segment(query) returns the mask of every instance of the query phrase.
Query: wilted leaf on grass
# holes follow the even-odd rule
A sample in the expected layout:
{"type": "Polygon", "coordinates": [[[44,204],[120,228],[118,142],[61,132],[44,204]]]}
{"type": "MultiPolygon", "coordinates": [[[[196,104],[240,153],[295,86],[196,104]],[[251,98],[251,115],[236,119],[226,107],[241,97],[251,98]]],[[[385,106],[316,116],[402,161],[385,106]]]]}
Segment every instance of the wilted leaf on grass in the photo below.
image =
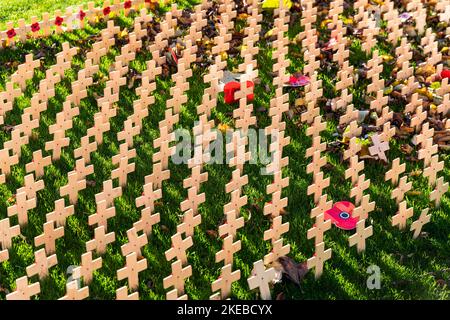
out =
{"type": "Polygon", "coordinates": [[[306,262],[298,263],[295,262],[292,258],[285,256],[278,258],[278,260],[282,267],[283,272],[289,280],[293,281],[295,283],[300,286],[300,284],[306,274],[307,274],[308,270],[306,262]]]}

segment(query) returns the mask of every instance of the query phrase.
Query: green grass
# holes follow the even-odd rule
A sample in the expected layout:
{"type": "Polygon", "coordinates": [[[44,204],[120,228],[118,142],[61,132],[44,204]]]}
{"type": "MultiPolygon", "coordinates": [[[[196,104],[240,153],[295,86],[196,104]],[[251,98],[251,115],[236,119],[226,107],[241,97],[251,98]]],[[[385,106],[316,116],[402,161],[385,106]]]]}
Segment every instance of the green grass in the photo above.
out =
{"type": "MultiPolygon", "coordinates": [[[[355,247],[348,248],[349,232],[333,228],[325,234],[325,243],[333,250],[332,259],[327,262],[322,278],[315,280],[312,272],[308,273],[300,288],[288,281],[275,285],[272,296],[284,291],[286,299],[449,299],[449,294],[450,204],[448,196],[443,197],[441,209],[431,208],[432,221],[423,228],[429,236],[413,240],[412,233],[392,227],[390,218],[397,212],[395,202],[390,199],[391,184],[384,182],[384,174],[389,168],[380,163],[367,161],[364,173],[372,182],[368,192],[377,206],[370,218],[375,234],[367,240],[367,251],[357,255],[355,247]],[[381,290],[370,290],[366,288],[367,268],[374,264],[381,268],[381,290]]],[[[116,216],[109,220],[108,231],[116,233],[116,240],[103,256],[103,267],[94,273],[94,281],[89,285],[90,299],[113,299],[117,288],[126,284],[126,280],[117,281],[116,271],[125,265],[119,246],[127,242],[126,232],[139,217],[140,212],[135,205],[135,198],[141,194],[145,176],[152,172],[153,140],[159,136],[158,122],[163,120],[170,87],[174,84],[170,79],[158,77],[155,95],[156,100],[143,124],[141,134],[135,138],[134,145],[137,151],[136,171],[130,175],[122,196],[115,200],[116,216]]],[[[87,225],[88,216],[96,212],[95,195],[103,189],[100,181],[109,179],[113,168],[111,157],[118,152],[117,132],[123,130],[123,122],[133,111],[133,102],[136,98],[135,89],[139,84],[138,79],[132,88],[122,87],[116,117],[111,120],[111,129],[104,137],[104,142],[92,156],[95,173],[87,178],[97,184],[82,191],[73,216],[67,220],[64,238],[58,240],[56,252],[59,264],[51,269],[50,276],[41,283],[40,299],[55,299],[65,295],[66,271],[70,265],[78,265],[85,250],[85,242],[93,237],[93,229],[87,225]]],[[[95,96],[102,93],[105,83],[101,80],[120,51],[115,47],[101,61],[100,70],[80,107],[80,115],[74,119],[73,128],[67,132],[72,144],[64,149],[62,157],[47,168],[43,178],[46,188],[38,193],[38,207],[29,212],[29,225],[21,230],[25,238],[16,237],[10,250],[10,259],[0,265],[0,286],[9,290],[15,287],[15,279],[26,274],[25,268],[34,262],[34,237],[41,233],[46,213],[53,211],[55,200],[59,199],[59,188],[67,182],[67,174],[74,166],[73,150],[79,146],[80,138],[93,123],[93,116],[97,111],[95,96]]],[[[217,230],[223,219],[223,207],[230,199],[224,187],[231,177],[232,168],[222,165],[204,165],[210,179],[199,190],[206,193],[206,202],[199,207],[203,223],[195,230],[193,247],[188,250],[188,260],[193,269],[193,275],[186,283],[186,291],[190,299],[208,299],[212,293],[210,283],[219,277],[221,265],[215,263],[215,253],[221,249],[222,240],[212,236],[209,230],[217,230]]],[[[307,230],[314,224],[309,214],[314,202],[305,192],[313,177],[306,173],[305,153],[312,141],[305,134],[306,125],[298,125],[298,116],[291,119],[285,116],[287,127],[286,134],[291,137],[291,144],[285,148],[285,156],[289,156],[289,166],[284,169],[284,176],[289,176],[290,184],[282,194],[290,200],[284,220],[291,224],[284,240],[292,246],[290,256],[298,262],[304,261],[314,253],[314,241],[306,238],[307,230]]],[[[171,247],[170,237],[174,234],[181,215],[179,204],[188,195],[181,182],[191,174],[187,166],[170,163],[171,179],[163,183],[163,200],[155,206],[162,217],[142,252],[148,262],[148,269],[140,274],[139,292],[141,299],[165,299],[162,279],[171,273],[170,263],[165,260],[164,252],[171,247]]],[[[234,268],[241,270],[241,280],[233,285],[232,299],[254,299],[259,296],[246,285],[254,263],[270,251],[270,243],[263,241],[263,233],[271,224],[261,209],[270,198],[264,192],[272,177],[259,175],[260,165],[245,165],[244,171],[249,177],[249,184],[243,188],[249,203],[241,212],[247,223],[237,232],[243,249],[235,255],[234,268]]],[[[26,163],[32,160],[32,151],[39,149],[51,138],[48,131],[70,90],[70,85],[84,64],[83,53],[76,56],[64,80],[56,86],[56,96],[49,101],[48,109],[41,114],[40,126],[31,142],[23,148],[20,163],[14,167],[6,183],[0,186],[0,219],[5,218],[11,196],[23,183],[26,163]]],[[[47,45],[51,54],[58,52],[63,41],[79,45],[84,53],[93,42],[78,42],[89,35],[97,34],[104,24],[84,30],[20,44],[16,50],[6,49],[0,53],[0,61],[23,60],[24,53],[34,52],[43,45],[47,45]]],[[[272,66],[270,43],[261,38],[258,66],[261,83],[255,89],[254,111],[267,106],[274,93],[271,74],[272,66]]],[[[331,177],[331,185],[326,191],[332,201],[349,200],[350,183],[343,178],[347,164],[341,162],[337,153],[326,152],[330,166],[324,169],[325,176],[331,177]]],[[[205,73],[205,69],[197,68],[190,79],[189,101],[182,109],[178,126],[190,129],[198,117],[196,111],[206,85],[199,81],[205,73]]],[[[4,121],[9,124],[18,123],[23,109],[27,107],[39,81],[45,76],[45,70],[55,62],[54,55],[47,54],[40,69],[4,121]]],[[[423,192],[416,196],[407,195],[408,206],[414,206],[416,219],[422,209],[430,205],[428,200],[429,190],[423,176],[410,176],[414,189],[423,192]]],[[[334,98],[337,94],[334,89],[336,70],[321,70],[319,75],[323,82],[325,98],[334,98]]],[[[229,114],[233,109],[220,97],[212,118],[219,122],[233,124],[229,114]]],[[[407,173],[421,168],[421,164],[408,162],[399,150],[401,141],[393,141],[388,156],[391,160],[398,157],[407,162],[407,173]]],[[[291,71],[300,70],[303,65],[299,46],[292,44],[290,48],[291,71]]],[[[129,67],[141,73],[152,54],[142,50],[129,67]]],[[[350,61],[355,67],[367,59],[361,52],[360,43],[356,41],[351,46],[350,61]]],[[[354,87],[354,103],[357,108],[368,108],[361,98],[366,85],[361,79],[354,87]]],[[[328,142],[335,141],[336,121],[330,120],[322,138],[328,142]]],[[[255,111],[260,129],[271,123],[267,113],[255,111]]],[[[448,154],[440,154],[446,165],[443,174],[449,182],[450,158],[448,154]]],[[[264,12],[263,31],[272,29],[272,15],[264,12]]],[[[131,26],[132,16],[115,18],[122,28],[131,26]]],[[[1,66],[1,87],[13,71],[1,66]]],[[[303,88],[290,91],[290,102],[303,93],[303,88]]],[[[49,1],[42,1],[32,10],[48,10],[49,1]]],[[[298,23],[288,30],[292,39],[300,31],[298,23]]],[[[0,130],[0,148],[11,136],[0,130]]],[[[25,8],[15,16],[25,17],[35,14],[25,8]]],[[[229,67],[237,66],[241,60],[229,59],[229,67]]],[[[385,52],[392,49],[384,42],[379,47],[385,52]]],[[[7,15],[6,21],[14,18],[14,14],[5,11],[7,15]]],[[[62,8],[73,2],[57,2],[62,8]]],[[[323,36],[329,36],[328,31],[320,29],[323,36]]],[[[5,299],[5,293],[0,290],[0,299],[5,299]]]]}

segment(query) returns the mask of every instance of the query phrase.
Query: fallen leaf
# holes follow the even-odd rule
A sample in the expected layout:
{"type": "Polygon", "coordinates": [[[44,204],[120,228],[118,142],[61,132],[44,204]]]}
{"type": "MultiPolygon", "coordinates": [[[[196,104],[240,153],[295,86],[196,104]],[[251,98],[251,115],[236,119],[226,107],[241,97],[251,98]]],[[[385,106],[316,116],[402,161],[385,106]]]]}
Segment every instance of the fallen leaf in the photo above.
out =
{"type": "Polygon", "coordinates": [[[408,144],[404,144],[402,145],[401,145],[400,149],[402,153],[409,155],[413,152],[413,147],[412,147],[408,144]]]}
{"type": "Polygon", "coordinates": [[[300,284],[304,277],[307,273],[308,272],[307,263],[305,262],[300,263],[296,263],[292,258],[285,256],[278,258],[278,260],[282,267],[283,273],[285,274],[287,278],[295,283],[300,286],[300,284]]]}

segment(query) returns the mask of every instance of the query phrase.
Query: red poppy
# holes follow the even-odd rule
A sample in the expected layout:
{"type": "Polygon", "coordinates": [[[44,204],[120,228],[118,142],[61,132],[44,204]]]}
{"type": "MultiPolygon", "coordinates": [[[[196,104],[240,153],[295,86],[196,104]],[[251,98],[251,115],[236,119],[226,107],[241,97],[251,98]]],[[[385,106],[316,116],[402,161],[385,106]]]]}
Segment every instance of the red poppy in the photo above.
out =
{"type": "Polygon", "coordinates": [[[130,9],[132,4],[132,1],[130,0],[126,1],[124,3],[124,8],[126,9],[130,9]]]}
{"type": "Polygon", "coordinates": [[[55,25],[57,26],[61,26],[64,20],[62,17],[57,16],[55,19],[55,25]]]}
{"type": "Polygon", "coordinates": [[[80,10],[79,14],[79,18],[81,21],[84,20],[84,19],[86,15],[86,13],[82,10],[80,10]]]}
{"type": "Polygon", "coordinates": [[[108,6],[109,7],[105,7],[103,10],[103,14],[106,16],[110,14],[111,10],[112,9],[108,6]]]}
{"type": "Polygon", "coordinates": [[[37,22],[36,22],[32,24],[31,27],[31,31],[34,32],[38,32],[40,29],[39,23],[37,22]]]}
{"type": "Polygon", "coordinates": [[[11,29],[7,31],[7,35],[9,39],[14,38],[12,37],[16,36],[16,33],[13,27],[12,29],[11,29]]]}
{"type": "Polygon", "coordinates": [[[445,69],[441,71],[441,78],[450,78],[450,70],[445,69]]]}

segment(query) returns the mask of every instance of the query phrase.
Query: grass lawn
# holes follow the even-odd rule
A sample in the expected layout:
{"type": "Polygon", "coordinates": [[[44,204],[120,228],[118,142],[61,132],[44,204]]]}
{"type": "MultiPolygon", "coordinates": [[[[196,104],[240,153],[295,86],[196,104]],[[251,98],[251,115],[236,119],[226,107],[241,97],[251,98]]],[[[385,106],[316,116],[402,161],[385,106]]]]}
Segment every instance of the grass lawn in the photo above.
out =
{"type": "MultiPolygon", "coordinates": [[[[308,272],[300,288],[287,280],[273,286],[273,298],[283,291],[285,299],[448,299],[450,279],[450,203],[448,195],[443,197],[440,209],[433,208],[428,199],[430,190],[422,174],[413,174],[423,169],[421,162],[409,162],[399,148],[405,141],[394,139],[387,154],[390,161],[398,157],[407,164],[407,171],[415,191],[405,196],[409,206],[414,208],[414,219],[418,217],[422,209],[430,206],[431,222],[424,227],[425,234],[414,241],[411,233],[391,226],[391,217],[398,211],[395,201],[390,199],[392,184],[384,182],[384,174],[391,167],[375,161],[366,161],[364,173],[372,183],[367,193],[377,205],[369,219],[374,229],[364,253],[358,254],[355,247],[349,248],[348,237],[353,234],[333,227],[325,235],[325,244],[332,249],[332,258],[327,263],[321,278],[315,281],[313,272],[308,272]],[[369,290],[366,285],[367,267],[378,265],[381,271],[381,290],[369,290]]],[[[24,237],[14,237],[9,260],[0,264],[0,287],[12,291],[17,278],[26,275],[26,267],[34,262],[34,237],[41,234],[46,213],[53,211],[55,200],[59,199],[59,188],[67,183],[67,174],[74,166],[73,150],[79,147],[80,139],[93,124],[93,116],[97,111],[96,96],[102,94],[105,83],[104,78],[121,49],[116,45],[101,61],[100,70],[80,107],[80,115],[74,118],[73,129],[68,131],[71,143],[63,152],[60,160],[47,167],[44,178],[46,188],[38,193],[37,208],[29,211],[29,225],[21,230],[24,237]]],[[[90,287],[90,299],[114,299],[116,289],[126,284],[126,280],[117,281],[116,272],[126,264],[119,247],[127,241],[126,232],[141,215],[135,204],[135,198],[141,194],[145,176],[152,172],[153,140],[159,136],[158,122],[163,120],[170,87],[174,84],[169,78],[159,77],[154,95],[156,100],[143,124],[142,132],[134,139],[136,171],[130,175],[122,196],[115,200],[116,216],[109,221],[108,232],[115,231],[116,239],[103,256],[103,267],[96,272],[90,287]]],[[[111,130],[104,135],[104,142],[92,156],[95,172],[88,180],[96,181],[96,185],[81,191],[74,215],[67,220],[65,236],[57,241],[58,266],[52,268],[49,277],[41,283],[40,299],[55,299],[64,296],[68,266],[79,265],[81,256],[85,251],[85,242],[93,238],[93,228],[87,225],[88,216],[96,211],[95,197],[102,189],[101,181],[109,179],[113,168],[111,157],[119,151],[117,133],[123,130],[123,123],[133,111],[133,102],[137,97],[134,89],[140,84],[138,79],[132,88],[122,87],[116,116],[111,121],[111,130]]],[[[223,206],[230,200],[224,186],[231,178],[232,169],[223,165],[205,165],[209,178],[200,191],[206,193],[206,202],[199,207],[203,222],[196,230],[187,256],[194,273],[186,283],[186,292],[190,299],[208,299],[211,294],[211,282],[219,277],[221,264],[215,264],[215,253],[222,248],[222,240],[213,234],[224,219],[223,206]]],[[[291,223],[284,240],[291,245],[290,257],[300,263],[314,254],[314,241],[306,238],[307,231],[314,224],[309,214],[313,204],[312,196],[307,196],[307,188],[312,181],[312,175],[306,173],[307,160],[304,154],[313,142],[305,135],[306,125],[300,124],[298,114],[291,118],[285,115],[286,133],[292,141],[284,150],[290,162],[283,175],[289,176],[290,185],[283,191],[289,202],[283,221],[291,223]]],[[[191,174],[187,166],[170,163],[171,179],[163,183],[163,199],[155,206],[161,217],[142,253],[148,261],[148,269],[139,275],[139,292],[141,299],[165,299],[163,279],[172,272],[163,252],[171,247],[170,237],[175,233],[181,214],[179,205],[188,195],[181,182],[191,174]]],[[[255,261],[263,258],[271,249],[269,241],[263,241],[263,234],[270,226],[269,219],[263,215],[262,208],[270,199],[266,194],[266,187],[273,177],[259,175],[260,165],[245,164],[244,172],[250,179],[243,192],[248,196],[248,205],[241,211],[246,225],[237,232],[243,248],[235,255],[234,269],[241,269],[241,280],[233,285],[232,299],[256,299],[258,294],[249,290],[247,281],[255,261]]],[[[55,54],[61,50],[61,43],[67,41],[80,47],[82,52],[91,47],[92,41],[77,41],[99,32],[107,24],[102,23],[85,29],[19,44],[17,49],[0,50],[0,85],[2,89],[10,74],[15,72],[6,64],[11,61],[23,61],[26,53],[45,50],[44,67],[36,73],[24,95],[16,100],[13,111],[6,115],[5,124],[19,123],[23,109],[29,106],[31,96],[38,88],[39,81],[45,77],[45,69],[56,62],[55,54]]],[[[56,96],[49,100],[47,111],[41,114],[40,126],[27,146],[23,147],[20,163],[14,167],[6,184],[0,185],[0,219],[5,218],[15,190],[23,185],[26,163],[31,162],[33,150],[44,149],[45,141],[51,139],[48,128],[54,121],[79,71],[84,65],[84,56],[81,52],[73,59],[72,68],[56,87],[56,96]]],[[[270,124],[270,117],[261,108],[268,108],[270,99],[273,95],[271,46],[267,39],[260,39],[258,61],[260,84],[256,86],[254,106],[258,127],[262,128],[270,124]]],[[[44,0],[32,4],[24,0],[0,0],[0,27],[4,28],[5,22],[80,3],[80,0],[58,1],[44,0]]],[[[324,170],[325,176],[331,178],[330,187],[326,191],[333,202],[350,199],[350,181],[345,179],[344,172],[348,165],[340,161],[339,152],[326,152],[329,164],[324,170]]],[[[178,127],[191,129],[197,118],[196,107],[201,101],[205,85],[201,80],[207,70],[195,67],[191,78],[188,103],[183,106],[178,127]]],[[[334,88],[337,68],[320,68],[319,75],[323,82],[325,99],[330,99],[338,95],[334,88]]],[[[216,124],[225,123],[232,126],[231,106],[224,103],[222,96],[212,114],[216,124]]],[[[357,69],[367,60],[358,39],[349,37],[352,42],[349,62],[357,69]]],[[[300,46],[293,42],[289,47],[290,72],[300,71],[304,63],[300,46]]],[[[353,87],[354,104],[357,109],[369,108],[362,97],[368,81],[360,78],[353,87]]],[[[143,49],[129,68],[142,73],[152,55],[143,49]]],[[[336,141],[337,119],[328,119],[327,131],[321,134],[326,142],[336,141]]],[[[265,12],[262,27],[265,33],[273,27],[273,13],[265,12]]],[[[444,179],[450,182],[450,156],[441,152],[440,159],[445,161],[444,179]]],[[[377,44],[381,54],[395,55],[390,46],[384,39],[377,44]]],[[[132,16],[115,18],[121,28],[131,27],[132,16]]],[[[288,30],[292,40],[300,31],[299,20],[288,30]]],[[[304,88],[289,90],[291,106],[304,88]]],[[[319,22],[317,27],[323,40],[329,37],[329,32],[319,22]]],[[[0,130],[0,147],[10,139],[10,134],[0,130]]],[[[236,67],[243,60],[229,58],[228,69],[236,67]]],[[[348,9],[343,15],[350,18],[353,13],[348,9]]],[[[0,299],[5,299],[5,291],[0,289],[0,299]]],[[[181,7],[193,5],[183,0],[181,7]]],[[[391,74],[384,72],[383,77],[388,80],[391,74]]],[[[15,216],[11,224],[18,224],[15,216]]],[[[390,106],[394,109],[405,106],[390,106]]],[[[391,68],[386,62],[385,69],[391,68]]]]}

